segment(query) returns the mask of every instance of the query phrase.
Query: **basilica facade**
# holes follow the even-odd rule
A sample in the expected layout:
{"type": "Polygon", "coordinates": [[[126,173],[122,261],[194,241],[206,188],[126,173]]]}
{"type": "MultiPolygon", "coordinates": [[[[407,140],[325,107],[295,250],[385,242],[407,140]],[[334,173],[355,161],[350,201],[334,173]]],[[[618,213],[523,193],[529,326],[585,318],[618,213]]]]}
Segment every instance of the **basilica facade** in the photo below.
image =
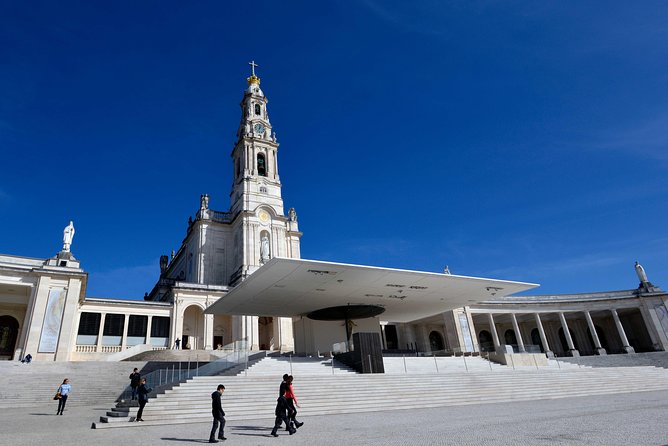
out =
{"type": "MultiPolygon", "coordinates": [[[[274,258],[300,259],[300,235],[295,208],[285,209],[281,193],[277,137],[269,119],[268,104],[253,66],[241,103],[241,118],[231,155],[234,171],[229,211],[217,211],[209,208],[209,195],[202,195],[195,216],[190,219],[180,250],[160,258],[159,279],[143,301],[95,298],[86,296],[88,275],[72,252],[74,229],[72,222],[64,231],[63,249],[50,259],[39,259],[0,254],[0,359],[17,360],[29,353],[38,361],[120,360],[143,351],[178,347],[193,350],[266,350],[312,354],[295,344],[295,327],[303,327],[303,317],[269,314],[210,314],[206,310],[274,258]]],[[[556,296],[475,296],[473,304],[451,308],[410,322],[379,319],[371,325],[359,324],[358,329],[379,332],[384,349],[430,353],[472,352],[543,353],[549,356],[608,354],[668,350],[668,294],[650,282],[642,270],[638,287],[620,291],[556,296]]]]}

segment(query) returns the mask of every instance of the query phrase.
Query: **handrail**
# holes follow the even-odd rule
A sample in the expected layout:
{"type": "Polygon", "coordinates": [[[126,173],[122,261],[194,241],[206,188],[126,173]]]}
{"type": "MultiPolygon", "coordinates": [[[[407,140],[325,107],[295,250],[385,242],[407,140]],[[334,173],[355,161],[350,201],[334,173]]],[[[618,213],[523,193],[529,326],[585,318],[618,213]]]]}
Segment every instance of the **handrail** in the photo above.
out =
{"type": "MultiPolygon", "coordinates": [[[[163,368],[158,369],[141,376],[142,379],[146,379],[146,386],[152,389],[151,395],[154,395],[172,387],[177,384],[196,376],[210,376],[215,375],[248,361],[249,352],[246,341],[238,341],[235,346],[243,347],[234,350],[214,361],[207,361],[207,363],[200,366],[199,356],[195,354],[195,361],[193,361],[191,356],[188,357],[187,368],[182,368],[183,361],[178,361],[178,369],[177,366],[177,361],[169,361],[173,362],[171,367],[163,368]]],[[[129,385],[125,387],[118,400],[121,401],[127,401],[131,399],[132,393],[132,387],[129,385]]]]}

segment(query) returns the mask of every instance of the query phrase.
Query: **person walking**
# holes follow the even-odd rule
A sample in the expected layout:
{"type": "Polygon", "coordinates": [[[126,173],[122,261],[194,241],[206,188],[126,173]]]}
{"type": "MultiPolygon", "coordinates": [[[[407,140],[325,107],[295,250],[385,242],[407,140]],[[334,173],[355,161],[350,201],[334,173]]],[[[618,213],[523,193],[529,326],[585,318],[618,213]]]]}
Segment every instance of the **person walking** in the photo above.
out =
{"type": "Polygon", "coordinates": [[[133,400],[137,399],[137,390],[140,384],[141,376],[137,368],[134,368],[133,372],[128,376],[131,381],[130,385],[132,390],[131,399],[132,400],[133,400]]]}
{"type": "Polygon", "coordinates": [[[287,381],[287,391],[285,392],[285,396],[290,407],[292,411],[290,419],[294,423],[294,427],[297,428],[301,427],[304,423],[296,420],[296,415],[297,411],[296,407],[300,407],[295,395],[292,383],[294,379],[292,375],[289,375],[287,381]]]}
{"type": "Polygon", "coordinates": [[[58,404],[57,415],[63,415],[63,413],[69,394],[71,391],[71,386],[69,383],[69,379],[65,378],[62,384],[58,387],[57,394],[61,395],[58,399],[58,404]]]}
{"type": "Polygon", "coordinates": [[[285,396],[285,388],[281,384],[281,393],[278,398],[276,407],[275,412],[276,417],[274,426],[271,432],[271,436],[278,437],[277,431],[281,426],[282,422],[285,422],[290,435],[292,435],[296,432],[295,428],[291,426],[290,421],[290,417],[292,413],[292,410],[285,396]]]}
{"type": "Polygon", "coordinates": [[[212,407],[213,423],[209,439],[209,443],[218,443],[218,440],[224,440],[228,439],[224,436],[225,418],[225,413],[222,407],[221,397],[225,389],[225,385],[219,384],[216,390],[211,394],[212,402],[212,407]],[[216,431],[220,424],[220,429],[218,433],[218,439],[216,439],[216,431]]]}
{"type": "Polygon", "coordinates": [[[146,385],[146,378],[141,378],[139,386],[137,392],[138,396],[139,408],[135,421],[138,422],[142,422],[144,421],[142,417],[144,408],[147,403],[149,399],[148,395],[153,389],[147,386],[146,385]]]}
{"type": "Polygon", "coordinates": [[[180,338],[176,338],[174,344],[174,349],[179,350],[180,348],[180,342],[181,342],[180,338]]]}

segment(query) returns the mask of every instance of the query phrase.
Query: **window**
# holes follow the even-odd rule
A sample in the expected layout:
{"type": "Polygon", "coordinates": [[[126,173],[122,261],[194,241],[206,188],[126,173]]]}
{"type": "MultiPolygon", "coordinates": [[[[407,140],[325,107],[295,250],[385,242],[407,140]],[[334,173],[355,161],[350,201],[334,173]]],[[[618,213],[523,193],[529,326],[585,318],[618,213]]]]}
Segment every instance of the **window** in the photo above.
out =
{"type": "Polygon", "coordinates": [[[255,115],[261,115],[261,106],[259,104],[256,104],[254,105],[255,115]]]}
{"type": "Polygon", "coordinates": [[[267,191],[267,188],[265,186],[261,186],[260,189],[260,193],[265,193],[266,195],[267,191]]]}
{"type": "Polygon", "coordinates": [[[163,317],[155,316],[152,318],[151,333],[151,337],[164,338],[169,337],[170,325],[170,317],[163,317]]]}
{"type": "Polygon", "coordinates": [[[267,176],[266,162],[264,154],[258,154],[257,159],[257,166],[258,174],[261,176],[267,176]]]}
{"type": "Polygon", "coordinates": [[[148,316],[130,315],[128,325],[128,330],[127,337],[144,337],[146,334],[147,324],[148,320],[148,316]]]}
{"type": "Polygon", "coordinates": [[[82,335],[97,336],[99,332],[99,327],[101,319],[101,313],[93,313],[83,312],[81,315],[79,324],[78,335],[82,335]]]}
{"type": "Polygon", "coordinates": [[[239,177],[241,172],[240,169],[240,160],[238,157],[236,160],[236,176],[239,177]]]}
{"type": "Polygon", "coordinates": [[[105,318],[105,322],[103,332],[103,336],[123,336],[124,321],[125,317],[123,314],[107,314],[105,318]]]}

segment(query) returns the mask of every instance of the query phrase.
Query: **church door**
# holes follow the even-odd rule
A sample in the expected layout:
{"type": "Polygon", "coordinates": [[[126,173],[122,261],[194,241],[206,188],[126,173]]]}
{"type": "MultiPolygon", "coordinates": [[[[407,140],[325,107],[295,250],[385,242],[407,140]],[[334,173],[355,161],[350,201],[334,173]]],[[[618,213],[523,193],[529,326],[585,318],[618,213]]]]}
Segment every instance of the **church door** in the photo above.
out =
{"type": "Polygon", "coordinates": [[[429,335],[430,348],[432,352],[445,350],[443,338],[440,333],[436,332],[437,331],[432,331],[429,335]]]}
{"type": "Polygon", "coordinates": [[[17,341],[19,324],[17,320],[10,316],[0,316],[0,359],[7,359],[11,360],[13,357],[17,341]]]}
{"type": "Polygon", "coordinates": [[[279,347],[280,339],[274,339],[274,318],[270,317],[258,317],[258,324],[259,348],[261,350],[272,350],[279,347]]]}

